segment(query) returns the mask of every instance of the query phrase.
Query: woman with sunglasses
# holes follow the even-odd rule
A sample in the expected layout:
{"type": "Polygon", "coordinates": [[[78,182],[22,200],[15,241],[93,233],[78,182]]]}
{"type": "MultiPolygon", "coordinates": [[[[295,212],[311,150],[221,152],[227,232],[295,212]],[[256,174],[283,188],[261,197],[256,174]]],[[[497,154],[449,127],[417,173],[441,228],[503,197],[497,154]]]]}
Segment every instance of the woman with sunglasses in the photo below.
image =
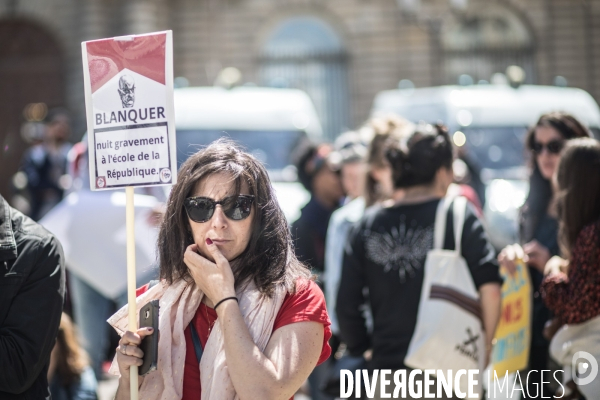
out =
{"type": "MultiPolygon", "coordinates": [[[[600,144],[596,139],[584,138],[570,141],[566,146],[559,163],[555,177],[557,192],[557,207],[560,218],[559,241],[563,255],[569,260],[564,260],[557,257],[546,265],[542,291],[545,303],[554,314],[559,325],[567,324],[555,333],[550,346],[552,357],[566,370],[572,366],[575,361],[589,361],[584,358],[579,360],[574,356],[580,351],[589,352],[596,360],[600,359],[600,253],[598,249],[600,245],[600,144]]],[[[600,391],[600,380],[593,379],[586,384],[581,384],[577,389],[588,399],[598,398],[600,391]]],[[[571,398],[580,398],[574,391],[569,397],[568,392],[581,382],[574,382],[571,374],[565,373],[563,377],[567,394],[556,393],[556,397],[571,398]]]]}
{"type": "MultiPolygon", "coordinates": [[[[547,369],[548,353],[548,342],[543,335],[544,326],[550,318],[550,313],[544,304],[539,292],[545,266],[551,257],[559,254],[557,213],[554,193],[551,182],[559,161],[561,152],[567,141],[571,139],[590,136],[589,132],[574,116],[561,112],[552,112],[541,116],[536,124],[529,132],[526,139],[526,145],[532,156],[532,167],[529,179],[529,193],[521,212],[519,224],[521,245],[515,244],[503,249],[498,256],[499,263],[510,272],[515,271],[515,263],[519,258],[528,264],[533,289],[532,330],[529,362],[529,369],[539,371],[547,369]]],[[[528,382],[541,382],[539,375],[528,380],[528,382]]],[[[530,387],[530,393],[535,393],[536,387],[530,387]]]]}
{"type": "MultiPolygon", "coordinates": [[[[138,291],[138,308],[153,299],[160,299],[158,369],[140,378],[140,398],[155,399],[288,399],[297,391],[316,365],[326,360],[331,351],[327,342],[331,335],[323,293],[310,278],[310,271],[294,257],[288,225],[278,204],[266,170],[254,157],[242,151],[232,142],[220,140],[193,155],[181,166],[177,182],[173,187],[159,235],[160,282],[151,288],[145,287],[138,291]]],[[[125,332],[120,340],[116,359],[121,377],[116,399],[129,399],[130,365],[142,365],[143,351],[138,347],[142,338],[155,333],[145,327],[135,332],[125,332]]],[[[109,321],[119,330],[126,331],[126,313],[124,308],[109,321]]]]}

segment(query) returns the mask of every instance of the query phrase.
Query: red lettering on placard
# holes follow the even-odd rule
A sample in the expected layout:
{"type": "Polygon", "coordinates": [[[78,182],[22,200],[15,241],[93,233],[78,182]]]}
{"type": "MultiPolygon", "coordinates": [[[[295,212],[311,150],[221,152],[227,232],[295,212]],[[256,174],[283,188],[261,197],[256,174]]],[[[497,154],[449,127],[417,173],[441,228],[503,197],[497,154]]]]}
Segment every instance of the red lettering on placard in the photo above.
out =
{"type": "Polygon", "coordinates": [[[517,299],[517,300],[513,302],[509,302],[503,307],[502,314],[502,321],[508,324],[514,323],[519,321],[523,314],[523,305],[521,299],[517,299]]]}

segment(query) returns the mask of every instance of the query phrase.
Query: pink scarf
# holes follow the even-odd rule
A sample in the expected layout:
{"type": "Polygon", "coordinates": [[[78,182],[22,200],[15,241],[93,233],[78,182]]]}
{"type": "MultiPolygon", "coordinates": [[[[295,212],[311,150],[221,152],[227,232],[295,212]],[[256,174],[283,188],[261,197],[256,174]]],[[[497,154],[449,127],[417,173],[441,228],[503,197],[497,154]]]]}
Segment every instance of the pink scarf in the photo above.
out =
{"type": "MultiPolygon", "coordinates": [[[[159,400],[182,399],[186,344],[184,333],[202,300],[203,294],[195,285],[181,280],[171,285],[161,282],[150,289],[136,299],[137,312],[151,300],[160,299],[158,370],[147,374],[140,388],[140,399],[159,400]]],[[[201,399],[206,400],[233,400],[238,398],[228,373],[225,355],[223,334],[218,318],[206,343],[200,365],[200,377],[202,390],[201,399]]],[[[271,336],[275,319],[287,293],[283,286],[277,288],[273,298],[263,297],[252,283],[246,287],[238,296],[240,309],[253,340],[260,350],[264,351],[271,336]]],[[[121,336],[128,326],[127,304],[107,320],[121,336]]],[[[109,372],[120,376],[115,357],[109,372]]]]}

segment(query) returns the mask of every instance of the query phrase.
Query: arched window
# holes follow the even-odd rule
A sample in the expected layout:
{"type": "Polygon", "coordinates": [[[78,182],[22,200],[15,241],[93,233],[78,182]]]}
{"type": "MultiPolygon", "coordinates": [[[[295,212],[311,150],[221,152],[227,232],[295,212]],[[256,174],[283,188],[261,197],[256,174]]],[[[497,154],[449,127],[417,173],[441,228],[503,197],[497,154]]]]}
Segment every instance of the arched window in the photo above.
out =
{"type": "Polygon", "coordinates": [[[29,145],[21,135],[21,127],[24,117],[23,113],[26,106],[33,103],[44,103],[47,108],[64,106],[64,66],[60,47],[52,34],[43,27],[29,20],[17,19],[0,19],[0,26],[0,104],[0,172],[0,193],[7,199],[11,199],[10,178],[17,172],[23,153],[29,145]]]}
{"type": "Polygon", "coordinates": [[[313,101],[319,115],[326,136],[332,139],[348,126],[348,95],[346,57],[343,45],[337,33],[326,23],[320,19],[310,16],[288,18],[276,25],[264,45],[261,60],[261,83],[266,86],[298,88],[306,91],[313,101]]]}
{"type": "Polygon", "coordinates": [[[533,54],[534,50],[533,40],[530,31],[519,17],[509,10],[497,4],[487,3],[483,6],[470,8],[463,13],[453,16],[444,21],[441,31],[441,44],[443,52],[443,79],[448,83],[456,83],[458,77],[462,74],[467,74],[474,78],[475,82],[479,80],[489,80],[494,73],[504,72],[509,65],[518,65],[526,71],[526,83],[535,83],[536,79],[533,54]]]}

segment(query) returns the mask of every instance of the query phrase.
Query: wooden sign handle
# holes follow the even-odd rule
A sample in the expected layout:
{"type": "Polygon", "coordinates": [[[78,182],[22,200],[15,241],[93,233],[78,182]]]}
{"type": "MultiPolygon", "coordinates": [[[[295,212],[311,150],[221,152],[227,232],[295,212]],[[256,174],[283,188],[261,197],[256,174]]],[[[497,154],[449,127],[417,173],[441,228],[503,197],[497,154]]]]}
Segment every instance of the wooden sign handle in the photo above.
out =
{"type": "MultiPolygon", "coordinates": [[[[137,332],[136,299],[136,266],[135,243],[135,234],[134,223],[135,219],[134,200],[134,189],[131,185],[126,188],[126,221],[127,243],[127,273],[128,305],[129,330],[133,332],[137,332]]],[[[130,396],[131,400],[138,400],[138,366],[130,366],[130,396]]]]}

